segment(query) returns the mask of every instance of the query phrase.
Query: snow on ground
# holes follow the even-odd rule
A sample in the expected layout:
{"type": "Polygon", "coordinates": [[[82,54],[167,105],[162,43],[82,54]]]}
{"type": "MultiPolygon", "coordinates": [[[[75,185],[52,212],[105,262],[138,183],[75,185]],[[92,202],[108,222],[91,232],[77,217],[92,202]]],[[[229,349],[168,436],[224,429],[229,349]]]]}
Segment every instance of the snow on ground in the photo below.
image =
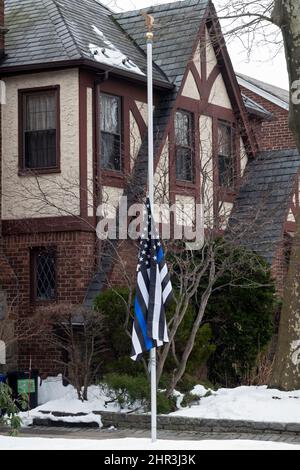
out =
{"type": "MultiPolygon", "coordinates": [[[[24,426],[30,426],[34,418],[50,419],[53,421],[63,420],[66,422],[76,422],[78,423],[97,422],[101,428],[102,426],[100,415],[96,415],[92,412],[105,410],[108,411],[120,411],[119,407],[116,403],[104,404],[111,399],[107,398],[98,386],[91,386],[88,390],[88,402],[81,402],[77,397],[77,393],[72,385],[63,386],[62,381],[62,376],[57,377],[50,377],[40,383],[38,392],[39,402],[39,406],[36,408],[27,412],[20,413],[24,426]],[[62,412],[68,414],[86,413],[86,416],[82,416],[58,418],[52,415],[41,413],[41,411],[62,412]]],[[[129,411],[124,408],[124,412],[129,411]]]]}
{"type": "Polygon", "coordinates": [[[152,444],[150,439],[115,439],[105,440],[69,439],[23,438],[13,438],[0,436],[0,449],[3,450],[96,450],[153,450],[182,450],[186,451],[205,450],[300,450],[300,446],[287,444],[264,441],[242,440],[215,441],[215,440],[198,441],[160,440],[156,443],[152,444]]]}
{"type": "MultiPolygon", "coordinates": [[[[269,389],[265,386],[243,386],[232,389],[220,389],[216,392],[212,392],[211,396],[201,398],[199,404],[171,413],[175,416],[183,416],[196,418],[219,419],[244,420],[272,422],[295,423],[300,423],[300,390],[291,392],[283,392],[273,389],[269,389]]],[[[191,392],[195,394],[199,391],[203,397],[203,390],[196,388],[191,392]]]]}
{"type": "MultiPolygon", "coordinates": [[[[300,391],[290,392],[283,392],[276,390],[270,390],[265,386],[244,386],[231,389],[220,389],[216,392],[210,391],[211,396],[205,396],[208,391],[202,385],[198,385],[191,392],[200,398],[199,403],[185,408],[181,408],[183,395],[178,392],[175,393],[177,404],[180,409],[171,415],[176,416],[183,416],[196,418],[242,420],[291,423],[300,423],[300,391]]],[[[97,422],[101,428],[101,420],[99,416],[94,414],[95,411],[127,412],[129,409],[122,409],[115,403],[105,403],[110,400],[98,386],[90,386],[88,392],[88,401],[83,403],[78,400],[76,390],[70,385],[63,387],[61,376],[43,381],[39,388],[39,407],[26,413],[21,413],[24,426],[30,425],[34,417],[47,418],[55,421],[59,419],[51,415],[43,415],[40,411],[61,412],[73,414],[84,413],[86,416],[68,418],[69,421],[78,422],[97,422]]]]}

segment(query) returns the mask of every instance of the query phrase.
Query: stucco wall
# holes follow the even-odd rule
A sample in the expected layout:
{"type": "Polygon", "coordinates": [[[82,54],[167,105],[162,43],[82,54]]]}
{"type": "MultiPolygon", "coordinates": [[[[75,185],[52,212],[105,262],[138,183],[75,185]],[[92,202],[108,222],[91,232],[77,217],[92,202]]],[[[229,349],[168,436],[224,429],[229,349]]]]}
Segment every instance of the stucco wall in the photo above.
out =
{"type": "Polygon", "coordinates": [[[2,136],[3,172],[2,176],[3,192],[3,219],[35,218],[53,216],[78,215],[80,211],[79,190],[79,78],[77,69],[26,75],[6,78],[7,104],[2,107],[2,136]],[[61,173],[44,175],[38,178],[31,176],[18,176],[18,90],[23,89],[49,86],[60,85],[60,115],[61,137],[60,147],[61,161],[61,173]]]}
{"type": "Polygon", "coordinates": [[[176,221],[177,225],[182,226],[192,226],[195,221],[195,208],[196,210],[195,202],[195,198],[191,196],[176,195],[176,221]]]}
{"type": "Polygon", "coordinates": [[[130,165],[131,169],[133,169],[135,162],[142,144],[142,140],[140,131],[136,120],[134,117],[132,112],[130,110],[130,165]]]}
{"type": "Polygon", "coordinates": [[[248,162],[248,158],[247,154],[242,138],[240,140],[240,150],[241,172],[241,176],[243,176],[248,162]]]}
{"type": "Polygon", "coordinates": [[[169,139],[166,139],[166,141],[158,163],[154,177],[155,199],[156,204],[165,204],[169,202],[169,139]]]}
{"type": "Polygon", "coordinates": [[[141,115],[146,125],[148,125],[148,107],[147,103],[145,103],[141,101],[135,101],[135,105],[136,104],[141,115]]]}
{"type": "Polygon", "coordinates": [[[207,69],[207,76],[208,78],[210,74],[214,68],[217,64],[217,60],[216,57],[207,29],[206,30],[206,45],[205,43],[206,48],[206,52],[207,64],[206,63],[207,69]]]}
{"type": "Polygon", "coordinates": [[[221,74],[219,74],[213,85],[210,95],[209,99],[209,103],[223,107],[228,109],[232,109],[231,103],[229,98],[223,78],[221,74]]]}
{"type": "Polygon", "coordinates": [[[189,72],[185,82],[184,87],[182,93],[183,96],[197,100],[201,99],[200,98],[200,95],[194,78],[192,73],[190,72],[189,72]]]}
{"type": "Polygon", "coordinates": [[[200,130],[200,149],[201,169],[201,173],[200,178],[202,189],[202,201],[204,205],[204,221],[206,227],[210,227],[213,223],[213,199],[214,195],[213,174],[212,142],[212,118],[207,116],[200,116],[200,120],[199,124],[200,130]]]}

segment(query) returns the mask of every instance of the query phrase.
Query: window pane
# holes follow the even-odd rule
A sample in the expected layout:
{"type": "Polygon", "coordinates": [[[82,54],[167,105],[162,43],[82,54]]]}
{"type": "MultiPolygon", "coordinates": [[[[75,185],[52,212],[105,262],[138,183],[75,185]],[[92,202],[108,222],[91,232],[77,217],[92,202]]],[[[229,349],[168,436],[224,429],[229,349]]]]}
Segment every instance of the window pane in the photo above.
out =
{"type": "Polygon", "coordinates": [[[26,95],[26,130],[30,131],[52,129],[56,129],[56,98],[55,93],[46,93],[44,94],[38,93],[30,95],[26,95]]]}
{"type": "Polygon", "coordinates": [[[178,112],[177,112],[175,116],[175,129],[176,145],[189,146],[190,146],[190,143],[191,121],[190,117],[188,113],[178,112]]]}
{"type": "Polygon", "coordinates": [[[181,148],[177,148],[176,153],[176,175],[177,179],[187,181],[192,181],[193,179],[193,170],[192,165],[193,161],[192,157],[192,153],[191,149],[181,148]]]}
{"type": "Polygon", "coordinates": [[[101,137],[101,163],[103,168],[115,170],[121,171],[121,143],[120,136],[102,132],[101,137]]]}
{"type": "Polygon", "coordinates": [[[55,256],[53,252],[45,251],[41,251],[36,253],[35,259],[36,267],[35,265],[36,281],[36,300],[42,301],[45,300],[52,300],[56,298],[56,284],[55,261],[55,256]]]}
{"type": "Polygon", "coordinates": [[[234,188],[235,184],[235,157],[233,143],[233,130],[230,124],[223,123],[219,123],[218,130],[218,137],[219,155],[218,159],[219,181],[219,185],[225,187],[230,188],[234,188]]]}
{"type": "Polygon", "coordinates": [[[53,168],[57,166],[57,129],[57,96],[56,91],[47,91],[45,92],[38,92],[24,95],[23,101],[24,107],[24,121],[23,138],[24,164],[26,169],[34,169],[53,168]]]}
{"type": "Polygon", "coordinates": [[[225,187],[230,188],[234,188],[235,178],[234,159],[230,156],[228,157],[220,155],[219,156],[219,185],[225,187]]]}
{"type": "Polygon", "coordinates": [[[25,132],[25,164],[26,168],[32,169],[39,168],[52,168],[56,166],[56,130],[47,130],[43,131],[37,131],[25,132]]]}
{"type": "Polygon", "coordinates": [[[121,98],[103,94],[101,96],[101,104],[100,102],[101,107],[100,111],[101,131],[110,133],[119,134],[120,132],[120,99],[121,98]]]}
{"type": "Polygon", "coordinates": [[[220,154],[226,156],[230,156],[232,153],[232,138],[231,127],[230,127],[226,125],[220,124],[218,130],[219,153],[220,154]]]}

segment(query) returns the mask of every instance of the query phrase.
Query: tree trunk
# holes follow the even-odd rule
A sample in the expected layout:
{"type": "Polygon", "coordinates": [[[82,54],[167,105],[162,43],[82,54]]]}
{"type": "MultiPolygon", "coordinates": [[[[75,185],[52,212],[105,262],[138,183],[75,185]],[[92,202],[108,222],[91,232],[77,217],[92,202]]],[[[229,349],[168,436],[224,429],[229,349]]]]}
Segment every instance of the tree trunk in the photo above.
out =
{"type": "MultiPolygon", "coordinates": [[[[272,375],[269,386],[278,388],[284,390],[291,390],[300,389],[300,220],[298,219],[296,232],[293,245],[289,269],[285,287],[283,307],[281,317],[278,342],[275,361],[272,375]]],[[[298,149],[300,152],[300,93],[292,95],[296,85],[299,91],[300,67],[300,4],[299,0],[275,0],[275,6],[273,14],[273,20],[282,30],[291,93],[289,119],[290,128],[294,134],[298,149]]]]}

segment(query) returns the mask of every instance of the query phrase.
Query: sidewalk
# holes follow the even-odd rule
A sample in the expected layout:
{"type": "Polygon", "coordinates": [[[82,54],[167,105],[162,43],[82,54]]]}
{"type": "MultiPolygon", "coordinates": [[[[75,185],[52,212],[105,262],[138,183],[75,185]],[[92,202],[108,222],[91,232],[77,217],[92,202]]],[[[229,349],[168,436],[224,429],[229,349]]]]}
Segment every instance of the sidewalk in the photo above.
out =
{"type": "MultiPolygon", "coordinates": [[[[25,428],[21,430],[19,437],[36,437],[53,438],[76,439],[84,439],[99,440],[131,438],[150,438],[150,431],[146,430],[127,429],[115,430],[105,430],[74,428],[52,427],[50,428],[42,426],[34,426],[30,428],[25,428]]],[[[192,441],[211,440],[248,440],[269,441],[300,445],[300,435],[286,432],[281,434],[263,433],[230,433],[202,432],[190,431],[180,432],[174,431],[162,430],[158,432],[158,438],[162,440],[188,440],[192,441]]],[[[0,427],[0,435],[8,435],[8,430],[0,427]]]]}

